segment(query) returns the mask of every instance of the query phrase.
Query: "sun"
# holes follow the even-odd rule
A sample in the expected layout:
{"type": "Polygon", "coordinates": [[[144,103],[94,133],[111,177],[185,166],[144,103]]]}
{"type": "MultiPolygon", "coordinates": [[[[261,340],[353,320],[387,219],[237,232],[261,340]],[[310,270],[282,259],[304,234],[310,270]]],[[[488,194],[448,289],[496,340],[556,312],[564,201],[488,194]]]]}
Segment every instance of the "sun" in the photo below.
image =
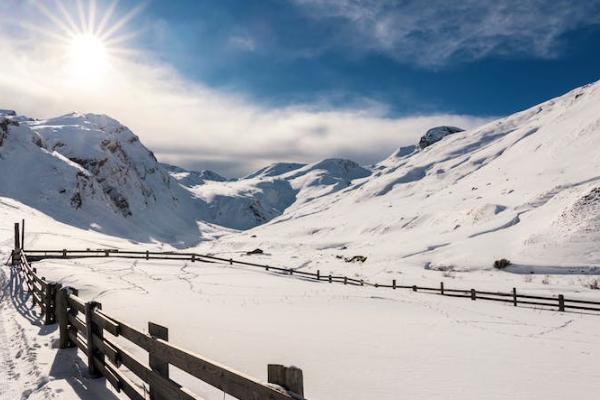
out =
{"type": "Polygon", "coordinates": [[[94,83],[104,78],[108,70],[110,60],[108,50],[106,45],[101,38],[93,34],[86,33],[84,34],[77,34],[73,36],[68,45],[67,52],[67,57],[70,71],[77,80],[85,82],[94,83]]]}
{"type": "Polygon", "coordinates": [[[47,21],[51,23],[52,27],[48,28],[33,25],[31,29],[40,32],[60,48],[59,52],[68,81],[76,87],[85,88],[95,88],[110,81],[111,74],[115,71],[114,64],[132,51],[123,47],[124,43],[136,36],[137,32],[128,31],[126,25],[143,7],[143,3],[119,18],[115,18],[117,1],[113,0],[106,9],[100,10],[95,0],[79,0],[75,1],[55,0],[53,7],[43,0],[32,0],[33,4],[45,15],[47,21]]]}

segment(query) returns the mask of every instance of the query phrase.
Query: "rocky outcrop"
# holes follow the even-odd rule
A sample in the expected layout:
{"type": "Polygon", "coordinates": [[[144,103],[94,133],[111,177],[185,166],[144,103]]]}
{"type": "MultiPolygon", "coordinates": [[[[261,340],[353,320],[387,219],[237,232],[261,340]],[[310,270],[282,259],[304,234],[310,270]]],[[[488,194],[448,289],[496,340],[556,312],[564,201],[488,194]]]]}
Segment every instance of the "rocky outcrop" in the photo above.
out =
{"type": "Polygon", "coordinates": [[[435,127],[428,130],[425,135],[421,137],[418,144],[420,149],[423,149],[439,141],[445,137],[452,134],[464,131],[463,129],[457,127],[449,126],[438,126],[440,127],[435,127]]]}

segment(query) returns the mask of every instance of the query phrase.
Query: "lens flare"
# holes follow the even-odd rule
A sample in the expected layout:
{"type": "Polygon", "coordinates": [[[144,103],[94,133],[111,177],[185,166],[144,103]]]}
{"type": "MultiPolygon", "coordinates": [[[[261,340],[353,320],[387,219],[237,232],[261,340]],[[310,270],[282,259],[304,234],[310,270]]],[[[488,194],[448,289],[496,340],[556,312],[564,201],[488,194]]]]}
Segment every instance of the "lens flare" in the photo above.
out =
{"type": "Polygon", "coordinates": [[[68,46],[68,56],[69,68],[74,77],[79,81],[94,83],[104,78],[109,66],[109,55],[105,43],[99,38],[92,34],[80,34],[73,37],[68,46]]]}
{"type": "Polygon", "coordinates": [[[95,0],[89,0],[86,7],[83,0],[72,1],[67,4],[62,0],[55,0],[53,8],[47,2],[39,0],[32,1],[46,17],[48,22],[54,25],[54,30],[33,25],[31,29],[42,33],[60,46],[64,69],[71,84],[83,88],[96,88],[107,81],[115,70],[113,66],[118,59],[130,51],[122,47],[123,43],[136,36],[136,32],[124,32],[127,23],[143,8],[144,4],[139,5],[120,18],[116,17],[116,0],[112,2],[104,12],[100,14],[95,0]]]}

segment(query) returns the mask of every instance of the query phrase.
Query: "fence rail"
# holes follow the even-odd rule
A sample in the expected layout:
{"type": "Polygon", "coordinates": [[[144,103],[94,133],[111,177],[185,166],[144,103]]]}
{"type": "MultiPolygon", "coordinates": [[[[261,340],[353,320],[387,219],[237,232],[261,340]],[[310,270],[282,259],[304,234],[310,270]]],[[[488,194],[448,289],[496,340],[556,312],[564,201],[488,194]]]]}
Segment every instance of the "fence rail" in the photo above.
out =
{"type": "MultiPolygon", "coordinates": [[[[17,223],[15,229],[15,249],[12,254],[12,264],[25,278],[27,289],[32,297],[34,306],[39,305],[45,324],[59,323],[59,348],[77,347],[86,357],[90,377],[104,377],[116,390],[125,394],[131,399],[142,400],[149,398],[153,400],[201,400],[201,397],[169,378],[169,366],[175,367],[239,400],[304,400],[303,376],[302,369],[275,364],[268,364],[268,383],[263,382],[168,342],[168,328],[148,322],[148,334],[102,310],[102,305],[94,301],[86,302],[78,296],[78,290],[70,287],[62,287],[60,283],[47,281],[31,265],[31,259],[40,260],[39,251],[26,251],[21,248],[23,237],[19,237],[17,223]],[[121,338],[148,353],[148,361],[144,362],[124,349],[117,338],[121,338]],[[146,396],[146,386],[151,397],[146,396]]],[[[80,252],[59,251],[61,256],[73,258],[71,253],[79,254],[80,252]]],[[[48,255],[57,251],[46,251],[48,255]]],[[[147,251],[143,255],[150,257],[147,251]]]]}
{"type": "Polygon", "coordinates": [[[123,258],[155,260],[174,260],[196,262],[221,263],[260,269],[267,271],[283,273],[287,275],[332,283],[341,283],[346,285],[365,286],[390,289],[409,289],[415,292],[435,293],[449,297],[468,298],[474,301],[479,300],[511,303],[515,306],[521,305],[549,307],[564,311],[570,310],[600,312],[600,301],[566,298],[562,295],[552,296],[537,296],[518,293],[516,287],[510,292],[481,291],[474,289],[456,289],[446,288],[443,281],[438,287],[411,285],[398,285],[395,279],[388,283],[376,283],[340,275],[322,274],[320,270],[316,272],[301,271],[290,268],[279,267],[219,257],[208,254],[202,254],[186,252],[169,252],[135,251],[112,249],[97,249],[73,250],[64,249],[60,250],[26,250],[29,260],[114,257],[123,258]]]}

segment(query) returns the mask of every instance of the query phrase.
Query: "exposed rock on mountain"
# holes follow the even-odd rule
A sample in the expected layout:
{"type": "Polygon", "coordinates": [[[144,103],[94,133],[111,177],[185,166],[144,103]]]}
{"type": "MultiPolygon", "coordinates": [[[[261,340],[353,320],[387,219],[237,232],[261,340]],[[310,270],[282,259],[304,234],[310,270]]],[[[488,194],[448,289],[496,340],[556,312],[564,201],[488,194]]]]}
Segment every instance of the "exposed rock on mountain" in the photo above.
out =
{"type": "Polygon", "coordinates": [[[463,129],[455,127],[449,126],[438,126],[440,127],[435,127],[428,130],[425,135],[420,138],[419,143],[419,148],[423,149],[439,141],[445,137],[452,134],[465,131],[463,129]]]}

